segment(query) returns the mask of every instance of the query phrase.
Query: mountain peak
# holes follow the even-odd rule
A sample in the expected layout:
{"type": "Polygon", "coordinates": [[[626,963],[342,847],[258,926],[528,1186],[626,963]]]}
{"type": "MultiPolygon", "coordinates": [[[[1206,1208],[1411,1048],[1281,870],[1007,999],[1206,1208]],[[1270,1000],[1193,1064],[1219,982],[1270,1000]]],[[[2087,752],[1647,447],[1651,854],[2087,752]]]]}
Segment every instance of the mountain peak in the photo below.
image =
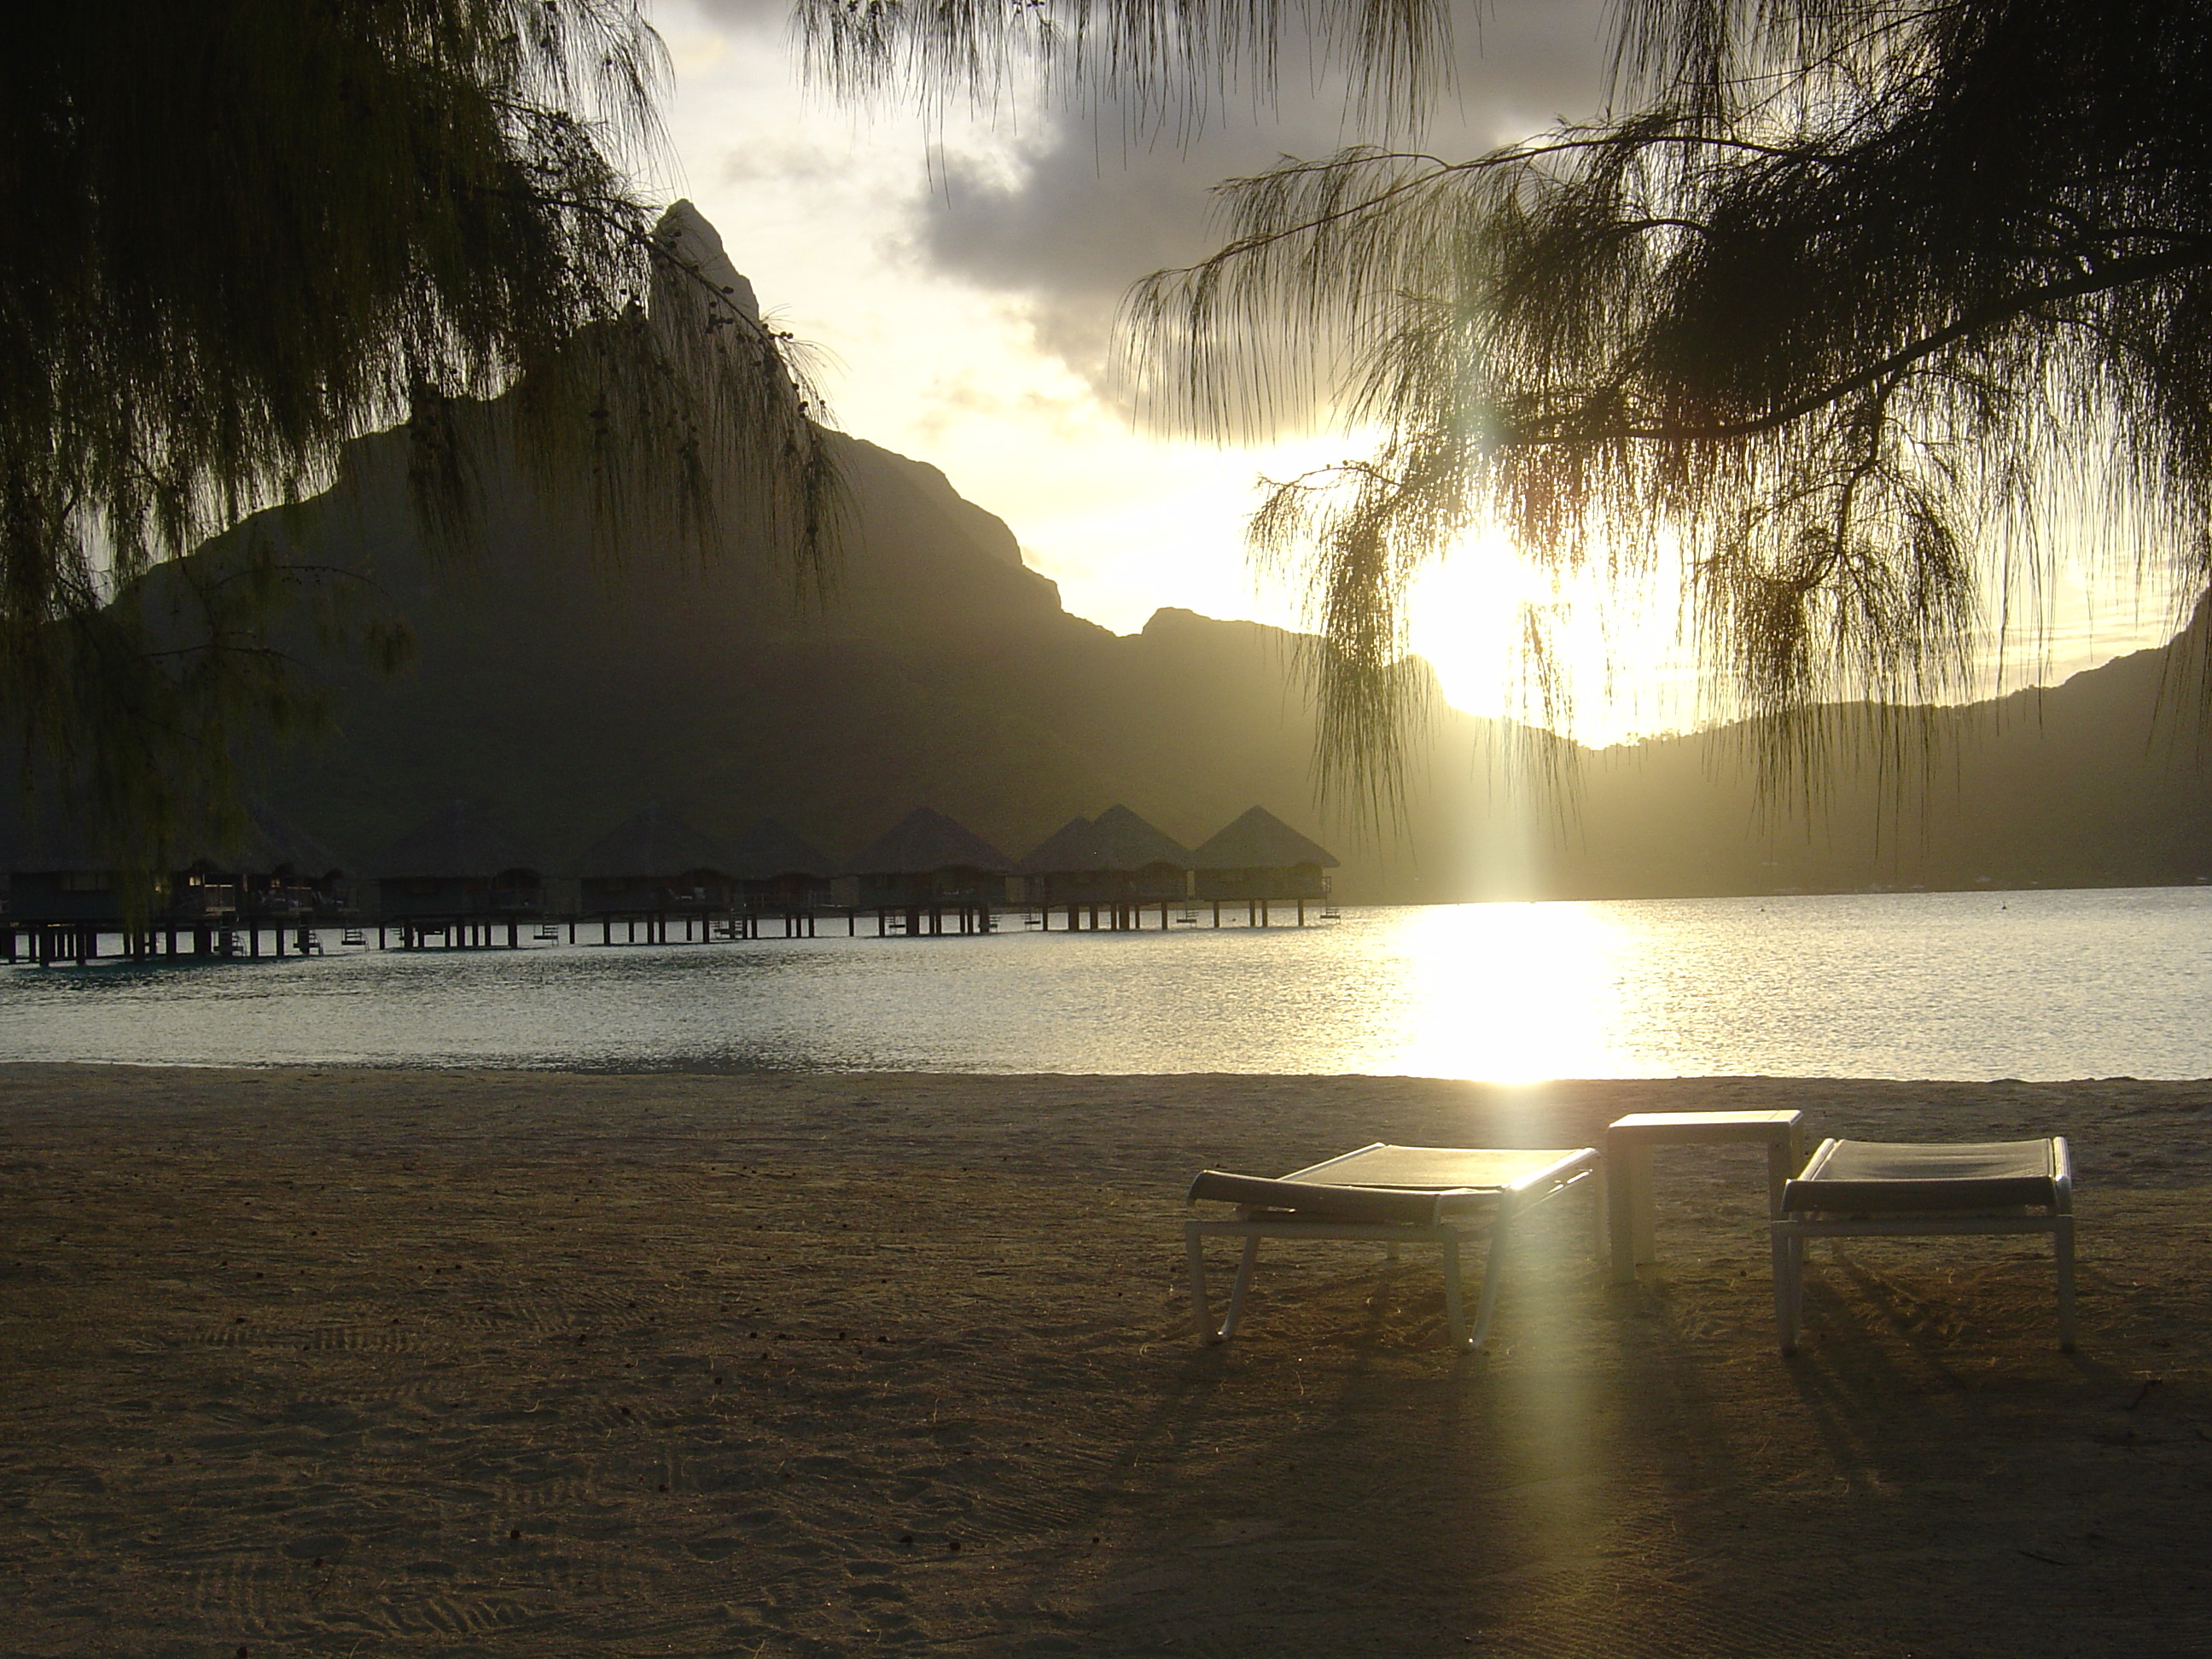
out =
{"type": "Polygon", "coordinates": [[[679,198],[666,208],[652,233],[656,245],[696,270],[706,281],[729,295],[738,310],[756,323],[762,319],[756,293],[749,280],[737,270],[727,254],[717,228],[686,198],[679,198]]]}

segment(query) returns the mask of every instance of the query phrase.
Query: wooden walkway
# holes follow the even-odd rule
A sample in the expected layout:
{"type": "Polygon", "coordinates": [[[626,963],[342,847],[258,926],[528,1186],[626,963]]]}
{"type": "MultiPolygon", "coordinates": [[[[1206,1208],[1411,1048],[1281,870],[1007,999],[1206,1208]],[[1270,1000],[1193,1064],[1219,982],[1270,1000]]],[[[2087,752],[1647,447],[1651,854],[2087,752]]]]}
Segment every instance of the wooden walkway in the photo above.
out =
{"type": "Polygon", "coordinates": [[[842,920],[848,937],[910,938],[975,937],[1009,932],[1172,932],[1178,928],[1267,927],[1337,919],[1333,901],[1255,898],[1247,901],[1146,900],[1141,902],[1054,905],[841,906],[485,915],[343,916],[319,920],[222,917],[189,921],[157,921],[134,930],[109,921],[0,917],[0,964],[80,965],[100,960],[275,960],[358,950],[518,950],[560,942],[604,946],[723,943],[820,937],[842,920]]]}

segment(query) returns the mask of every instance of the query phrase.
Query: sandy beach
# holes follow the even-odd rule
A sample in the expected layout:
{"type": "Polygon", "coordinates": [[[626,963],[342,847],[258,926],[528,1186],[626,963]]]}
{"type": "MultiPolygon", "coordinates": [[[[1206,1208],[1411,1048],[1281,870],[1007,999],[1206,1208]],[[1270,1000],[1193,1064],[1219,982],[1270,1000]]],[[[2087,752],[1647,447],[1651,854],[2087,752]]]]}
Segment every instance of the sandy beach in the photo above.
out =
{"type": "Polygon", "coordinates": [[[9,1655],[802,1654],[2147,1655],[2212,1651],[2212,1322],[2199,1278],[2212,1227],[2211,1083],[1926,1084],[1730,1079],[1496,1086],[1376,1078],[607,1075],[0,1066],[0,1651],[9,1655]],[[2056,1352],[2048,1252],[2003,1239],[1819,1247],[1803,1354],[1775,1353],[1756,1153],[1692,1149],[1660,1157],[1660,1264],[1632,1289],[1605,1284],[1578,1200],[1553,1205],[1509,1283],[1490,1352],[1461,1358],[1437,1346],[1442,1301],[1433,1261],[1363,1245],[1273,1247],[1243,1335],[1224,1349],[1195,1345],[1180,1272],[1181,1189],[1201,1164],[1273,1173],[1375,1138],[1434,1144],[1583,1145],[1624,1111],[1801,1107],[1819,1132],[1892,1139],[2071,1135],[2081,1176],[2083,1343],[2056,1352]]]}

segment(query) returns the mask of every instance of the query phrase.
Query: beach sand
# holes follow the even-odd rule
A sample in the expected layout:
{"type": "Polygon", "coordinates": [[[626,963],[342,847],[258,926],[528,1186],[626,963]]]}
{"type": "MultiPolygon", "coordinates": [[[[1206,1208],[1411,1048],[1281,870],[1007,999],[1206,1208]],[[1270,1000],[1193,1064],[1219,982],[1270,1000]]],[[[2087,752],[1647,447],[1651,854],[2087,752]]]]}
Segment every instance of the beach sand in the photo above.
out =
{"type": "Polygon", "coordinates": [[[601,1075],[0,1066],[0,1652],[27,1655],[1871,1655],[2212,1653],[2212,1322],[2201,1273],[2212,1233],[2212,1085],[1692,1080],[1499,1087],[1373,1078],[601,1075]],[[1243,1334],[1224,1349],[1195,1344],[1181,1278],[1181,1189],[1201,1164],[1274,1173],[1366,1141],[1578,1146],[1624,1111],[1803,1108],[1816,1131],[1881,1139],[2073,1136],[2081,1181],[2081,1352],[2056,1352],[2048,1247],[2018,1238],[1816,1246],[1805,1352],[1775,1353],[1758,1153],[1732,1147],[1660,1155],[1660,1263],[1634,1288],[1605,1284],[1577,1197],[1549,1206],[1510,1279],[1489,1352],[1445,1351],[1434,1259],[1364,1245],[1270,1246],[1243,1334]]]}

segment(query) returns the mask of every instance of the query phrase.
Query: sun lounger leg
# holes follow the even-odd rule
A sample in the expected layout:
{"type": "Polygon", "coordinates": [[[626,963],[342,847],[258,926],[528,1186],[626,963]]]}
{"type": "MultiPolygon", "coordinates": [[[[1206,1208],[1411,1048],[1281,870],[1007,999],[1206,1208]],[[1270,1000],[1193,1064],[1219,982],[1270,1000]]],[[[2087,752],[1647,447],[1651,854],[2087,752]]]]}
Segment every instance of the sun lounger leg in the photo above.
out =
{"type": "Polygon", "coordinates": [[[1513,1218],[1510,1197],[1503,1200],[1487,1249],[1484,1276],[1473,1330],[1462,1345],[1470,1351],[1480,1350],[1486,1340],[1494,1314],[1502,1269],[1508,1253],[1513,1218]]]}
{"type": "Polygon", "coordinates": [[[1773,1289],[1780,1351],[1786,1356],[1796,1352],[1802,1303],[1802,1241],[1789,1227],[1778,1223],[1771,1229],[1773,1289]]]}
{"type": "Polygon", "coordinates": [[[1206,1290],[1206,1267],[1202,1237],[1197,1222],[1185,1223],[1190,1288],[1194,1328],[1200,1340],[1209,1345],[1219,1340],[1212,1321],[1206,1290]]]}
{"type": "Polygon", "coordinates": [[[2075,1269],[2074,1231],[2071,1214],[2057,1216],[2054,1233],[2061,1350],[2067,1352],[2074,1352],[2075,1346],[2075,1269]]]}
{"type": "Polygon", "coordinates": [[[1439,1240],[1443,1281],[1445,1314],[1449,1340],[1455,1346],[1466,1344],[1466,1335],[1462,1276],[1457,1234],[1445,1228],[1439,1240]]]}
{"type": "Polygon", "coordinates": [[[1253,1273],[1260,1240],[1256,1234],[1245,1239],[1228,1305],[1226,1316],[1219,1329],[1218,1340],[1225,1342],[1232,1337],[1241,1316],[1253,1273]]]}
{"type": "Polygon", "coordinates": [[[1793,1124],[1788,1141],[1767,1143],[1769,1215],[1771,1219],[1781,1218],[1783,1194],[1789,1179],[1796,1174],[1805,1161],[1802,1130],[1793,1124]]]}

